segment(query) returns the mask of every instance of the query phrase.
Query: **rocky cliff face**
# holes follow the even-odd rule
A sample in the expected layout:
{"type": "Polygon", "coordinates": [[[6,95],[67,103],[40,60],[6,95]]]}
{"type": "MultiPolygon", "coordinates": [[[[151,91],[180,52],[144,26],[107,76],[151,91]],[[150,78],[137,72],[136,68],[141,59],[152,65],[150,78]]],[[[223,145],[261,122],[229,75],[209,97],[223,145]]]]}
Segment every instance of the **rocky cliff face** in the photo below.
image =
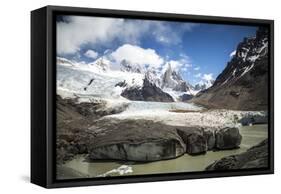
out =
{"type": "Polygon", "coordinates": [[[131,100],[147,101],[166,102],[172,102],[174,101],[172,97],[167,93],[166,93],[154,83],[152,82],[150,77],[148,76],[151,74],[146,74],[145,77],[143,84],[143,86],[139,88],[140,87],[136,87],[126,88],[121,94],[121,96],[131,100]]]}
{"type": "Polygon", "coordinates": [[[214,83],[213,86],[197,94],[196,98],[193,99],[194,102],[213,108],[221,108],[245,110],[266,110],[268,102],[268,68],[269,64],[268,57],[268,28],[259,28],[256,33],[256,37],[246,38],[238,45],[236,53],[221,74],[217,78],[214,83]]]}

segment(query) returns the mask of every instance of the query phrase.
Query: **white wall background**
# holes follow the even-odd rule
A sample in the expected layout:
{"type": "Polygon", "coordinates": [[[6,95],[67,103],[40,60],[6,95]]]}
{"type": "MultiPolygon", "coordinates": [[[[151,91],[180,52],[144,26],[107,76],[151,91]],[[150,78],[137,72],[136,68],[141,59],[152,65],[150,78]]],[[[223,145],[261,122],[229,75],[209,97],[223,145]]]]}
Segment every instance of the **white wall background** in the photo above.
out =
{"type": "Polygon", "coordinates": [[[280,171],[281,154],[280,153],[281,144],[279,140],[281,123],[278,120],[281,114],[280,105],[281,93],[278,89],[281,82],[280,56],[281,48],[280,36],[281,32],[281,15],[279,1],[275,0],[257,0],[253,1],[237,0],[231,1],[221,0],[172,0],[168,1],[160,0],[90,0],[71,1],[63,0],[58,1],[52,0],[2,0],[0,8],[0,50],[0,121],[0,193],[69,193],[135,193],[174,193],[178,192],[189,193],[226,193],[230,194],[235,193],[269,193],[278,190],[281,178],[280,171]],[[133,10],[177,13],[224,16],[243,17],[269,19],[275,19],[275,25],[275,99],[277,99],[275,103],[275,146],[276,150],[275,155],[275,175],[270,175],[224,178],[218,178],[198,180],[173,181],[167,182],[147,183],[75,188],[48,190],[39,187],[29,183],[30,159],[30,88],[30,11],[46,5],[60,5],[103,8],[133,10]]]}

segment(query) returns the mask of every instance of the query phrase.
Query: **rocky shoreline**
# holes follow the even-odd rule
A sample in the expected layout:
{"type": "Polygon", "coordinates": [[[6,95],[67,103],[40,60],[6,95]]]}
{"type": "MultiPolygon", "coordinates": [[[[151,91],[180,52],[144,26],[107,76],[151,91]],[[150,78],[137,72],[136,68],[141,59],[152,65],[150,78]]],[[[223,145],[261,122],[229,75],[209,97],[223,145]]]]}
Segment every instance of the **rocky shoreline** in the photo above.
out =
{"type": "Polygon", "coordinates": [[[217,161],[216,161],[208,166],[206,168],[207,171],[211,171],[216,170],[216,171],[223,170],[240,169],[257,168],[264,168],[268,167],[268,139],[265,139],[260,143],[248,149],[247,151],[237,155],[233,155],[226,157],[223,158],[217,161]]]}

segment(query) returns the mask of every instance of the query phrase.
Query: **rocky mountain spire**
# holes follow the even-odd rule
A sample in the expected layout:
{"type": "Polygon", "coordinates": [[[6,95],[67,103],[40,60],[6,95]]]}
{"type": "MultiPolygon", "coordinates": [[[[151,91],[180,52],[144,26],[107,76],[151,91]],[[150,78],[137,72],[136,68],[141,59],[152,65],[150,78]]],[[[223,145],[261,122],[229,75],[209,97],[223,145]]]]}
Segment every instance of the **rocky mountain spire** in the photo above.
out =
{"type": "Polygon", "coordinates": [[[173,70],[170,63],[168,63],[168,66],[162,77],[162,83],[161,88],[170,88],[176,91],[186,92],[190,90],[192,86],[185,81],[183,79],[179,73],[175,70],[173,70]]]}

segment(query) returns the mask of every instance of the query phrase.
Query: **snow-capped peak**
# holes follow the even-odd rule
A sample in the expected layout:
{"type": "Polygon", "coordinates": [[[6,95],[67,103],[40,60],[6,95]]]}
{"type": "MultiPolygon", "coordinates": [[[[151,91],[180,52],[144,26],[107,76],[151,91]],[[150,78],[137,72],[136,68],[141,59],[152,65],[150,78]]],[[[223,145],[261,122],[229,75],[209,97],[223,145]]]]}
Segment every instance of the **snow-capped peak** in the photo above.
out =
{"type": "Polygon", "coordinates": [[[120,70],[125,72],[140,73],[144,73],[144,70],[142,66],[138,64],[133,64],[129,61],[125,59],[123,59],[120,63],[120,70]]]}
{"type": "Polygon", "coordinates": [[[238,46],[236,50],[236,53],[228,63],[226,68],[224,70],[217,78],[214,84],[215,85],[223,85],[228,84],[236,80],[237,80],[246,75],[254,69],[256,68],[256,64],[260,63],[260,61],[267,57],[268,53],[268,30],[262,27],[258,29],[255,37],[244,38],[244,39],[238,46]]]}
{"type": "Polygon", "coordinates": [[[150,82],[154,84],[158,87],[161,88],[161,78],[160,76],[155,69],[151,68],[153,69],[148,69],[145,74],[145,78],[150,81],[150,82]]]}
{"type": "Polygon", "coordinates": [[[105,93],[107,98],[114,93],[114,96],[121,93],[124,90],[131,87],[136,88],[142,87],[145,79],[156,86],[163,91],[170,94],[175,100],[179,99],[178,97],[184,94],[195,95],[196,92],[191,85],[184,81],[179,73],[171,68],[170,64],[164,72],[163,71],[149,66],[145,68],[137,64],[132,64],[128,61],[124,60],[119,65],[121,69],[112,69],[111,66],[119,66],[115,62],[110,60],[110,58],[103,56],[91,63],[79,63],[71,61],[70,60],[58,57],[57,61],[58,67],[58,88],[65,90],[66,89],[71,92],[77,94],[89,95],[93,94],[97,95],[97,93],[102,96],[104,95],[96,91],[99,87],[103,88],[107,88],[113,92],[112,94],[105,93]],[[76,77],[69,80],[66,79],[71,76],[76,77]]]}
{"type": "Polygon", "coordinates": [[[101,57],[99,58],[92,63],[89,64],[90,68],[91,66],[95,68],[96,68],[105,72],[109,70],[111,65],[110,65],[111,63],[108,59],[104,57],[101,57]]]}
{"type": "Polygon", "coordinates": [[[171,67],[171,64],[168,64],[168,66],[166,70],[162,76],[162,83],[161,87],[164,88],[170,88],[174,90],[179,91],[185,92],[189,90],[188,86],[189,87],[190,85],[185,82],[182,78],[180,74],[175,69],[174,71],[171,67]]]}

